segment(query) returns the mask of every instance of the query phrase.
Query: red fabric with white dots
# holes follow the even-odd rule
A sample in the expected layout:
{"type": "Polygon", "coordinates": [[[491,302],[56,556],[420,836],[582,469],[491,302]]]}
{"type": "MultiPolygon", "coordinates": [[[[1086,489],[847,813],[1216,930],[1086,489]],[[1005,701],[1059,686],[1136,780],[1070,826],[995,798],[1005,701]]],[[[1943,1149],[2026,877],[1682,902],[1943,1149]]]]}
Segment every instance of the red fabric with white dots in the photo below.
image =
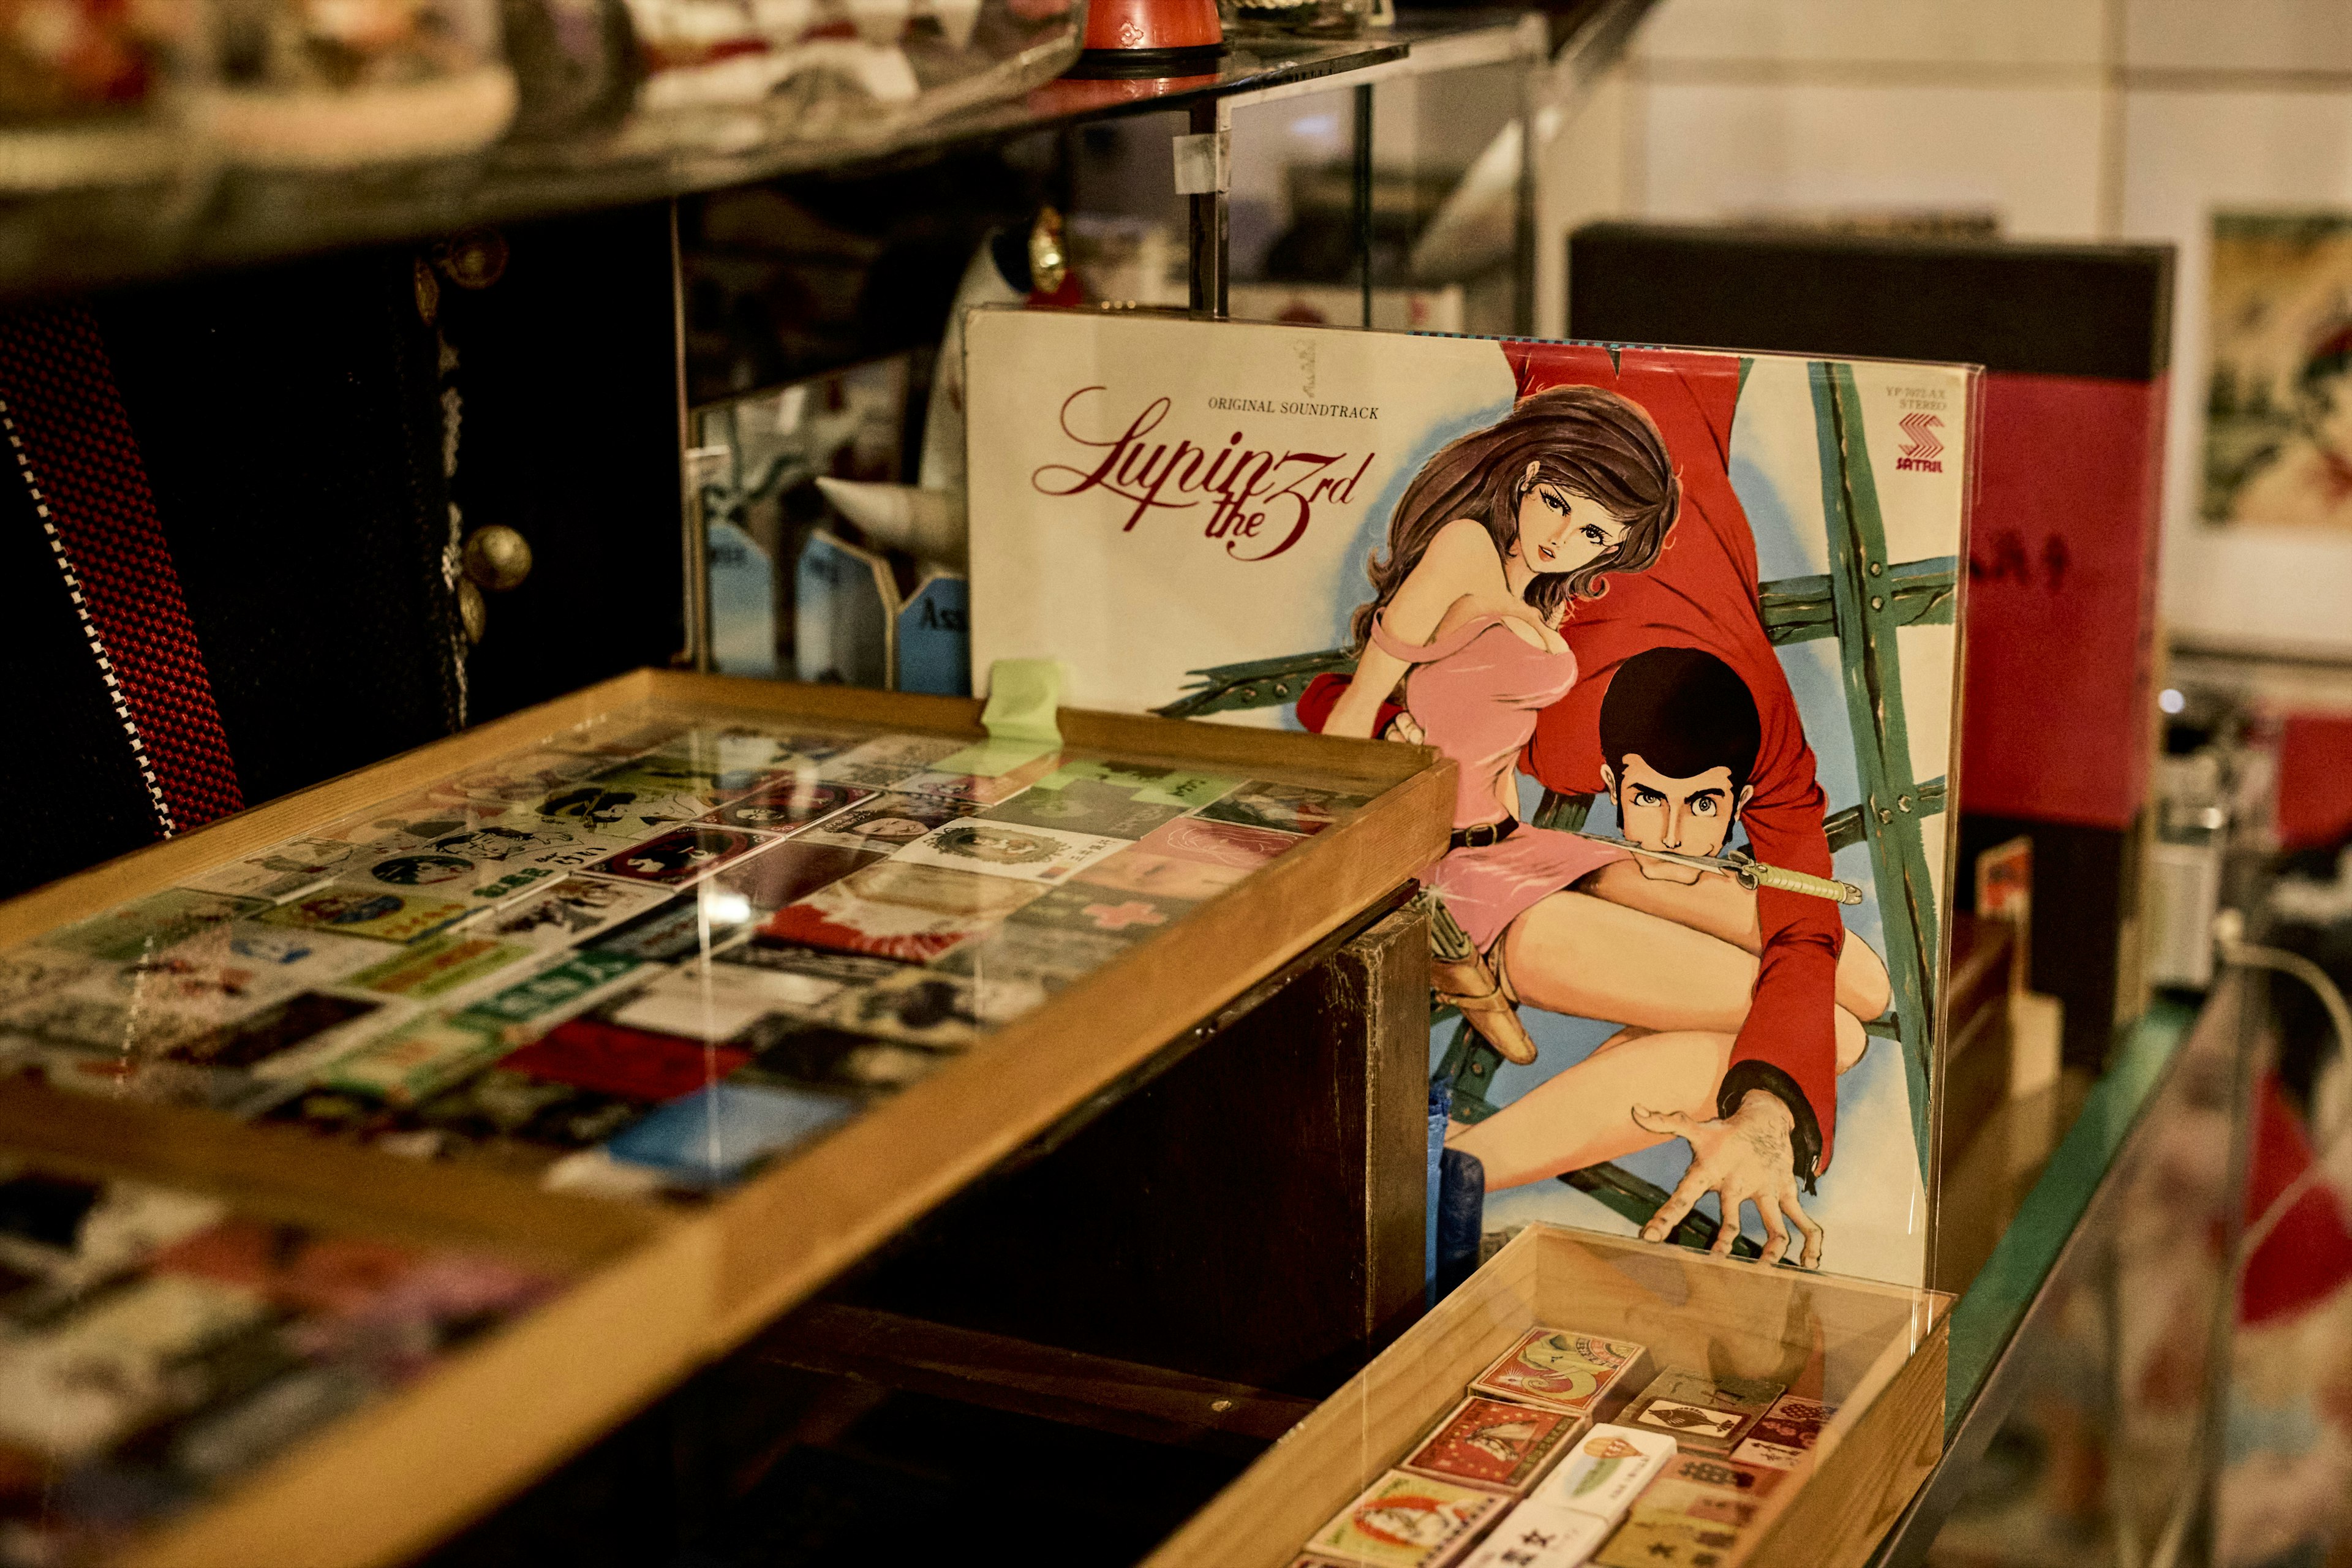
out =
{"type": "Polygon", "coordinates": [[[17,482],[27,486],[126,735],[126,743],[155,804],[160,833],[183,831],[239,809],[244,803],[202,653],[132,433],[96,323],[78,306],[51,306],[0,315],[0,415],[17,482]]]}

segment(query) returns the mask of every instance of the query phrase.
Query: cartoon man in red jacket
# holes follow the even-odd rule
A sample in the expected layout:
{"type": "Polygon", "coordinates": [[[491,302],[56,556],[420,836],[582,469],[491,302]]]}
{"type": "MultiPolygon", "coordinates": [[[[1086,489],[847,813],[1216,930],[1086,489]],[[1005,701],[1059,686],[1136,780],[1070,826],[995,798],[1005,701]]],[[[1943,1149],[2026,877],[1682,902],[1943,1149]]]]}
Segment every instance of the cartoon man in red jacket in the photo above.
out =
{"type": "MultiPolygon", "coordinates": [[[[1508,343],[1521,397],[1565,384],[1601,386],[1638,402],[1655,422],[1678,467],[1683,505],[1666,550],[1651,571],[1612,577],[1605,596],[1580,603],[1559,627],[1580,669],[1574,689],[1542,714],[1519,765],[1549,788],[1565,794],[1612,795],[1627,838],[1663,848],[1670,833],[1686,854],[1725,845],[1736,821],[1758,860],[1824,878],[1832,870],[1814,763],[1792,692],[1756,609],[1759,577],[1752,533],[1728,479],[1730,430],[1739,384],[1715,360],[1654,351],[1508,343]],[[1602,706],[1627,661],[1661,647],[1697,651],[1730,675],[1754,704],[1754,760],[1729,754],[1706,763],[1716,786],[1743,773],[1722,811],[1694,810],[1698,776],[1631,776],[1625,759],[1604,755],[1602,706]]],[[[1736,1020],[1676,1018],[1670,976],[1604,956],[1641,952],[1640,921],[1656,921],[1660,950],[1709,922],[1676,917],[1672,867],[1609,868],[1638,909],[1591,899],[1593,995],[1557,1010],[1633,1024],[1594,1055],[1661,1030],[1719,1041],[1719,1068],[1695,1061],[1697,1080],[1717,1083],[1712,1104],[1646,1110],[1637,1087],[1635,1122],[1607,1145],[1621,1153],[1680,1136],[1692,1147],[1692,1166],[1643,1235],[1657,1241],[1707,1192],[1715,1192],[1727,1218],[1751,1202],[1766,1229],[1768,1260],[1788,1248],[1783,1215],[1803,1235],[1802,1262],[1819,1263],[1822,1234],[1797,1202],[1834,1154],[1837,1076],[1866,1045],[1858,1022],[1885,1008],[1885,969],[1861,942],[1848,954],[1838,907],[1826,900],[1763,888],[1753,896],[1753,925],[1735,945],[1753,954],[1754,978],[1744,1016],[1736,1020]],[[1611,987],[1659,990],[1658,996],[1605,995],[1611,987]]],[[[1509,1186],[1614,1156],[1549,1115],[1543,1087],[1450,1141],[1487,1163],[1489,1188],[1509,1186]]],[[[1297,713],[1308,729],[1320,729],[1346,682],[1326,676],[1302,695],[1297,713]]],[[[1727,1252],[1738,1227],[1726,1224],[1716,1247],[1727,1252]]]]}

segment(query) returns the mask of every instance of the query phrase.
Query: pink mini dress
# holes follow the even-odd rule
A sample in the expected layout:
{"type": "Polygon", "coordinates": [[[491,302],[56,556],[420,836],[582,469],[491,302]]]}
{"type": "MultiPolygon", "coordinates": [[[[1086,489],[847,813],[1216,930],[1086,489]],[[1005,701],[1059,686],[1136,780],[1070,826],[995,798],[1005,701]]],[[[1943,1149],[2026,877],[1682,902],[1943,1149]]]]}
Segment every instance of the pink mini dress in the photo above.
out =
{"type": "MultiPolygon", "coordinates": [[[[1396,637],[1375,617],[1370,637],[1382,651],[1415,666],[1406,684],[1406,709],[1432,745],[1457,763],[1459,771],[1454,824],[1456,830],[1500,821],[1497,780],[1510,777],[1542,710],[1567,696],[1579,671],[1573,652],[1536,647],[1512,631],[1500,613],[1475,617],[1436,642],[1422,646],[1396,637]]],[[[1499,844],[1453,848],[1423,876],[1481,952],[1487,951],[1525,910],[1601,867],[1626,857],[1623,850],[1570,834],[1523,824],[1499,844]]]]}

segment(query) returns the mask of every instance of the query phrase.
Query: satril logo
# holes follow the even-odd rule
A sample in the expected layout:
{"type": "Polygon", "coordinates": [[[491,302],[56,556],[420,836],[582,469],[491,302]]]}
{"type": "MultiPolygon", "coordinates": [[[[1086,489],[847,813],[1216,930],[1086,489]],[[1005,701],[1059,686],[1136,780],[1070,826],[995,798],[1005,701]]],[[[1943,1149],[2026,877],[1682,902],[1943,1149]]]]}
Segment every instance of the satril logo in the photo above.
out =
{"type": "Polygon", "coordinates": [[[1916,411],[1904,416],[1898,422],[1905,434],[1906,445],[1898,456],[1896,466],[1898,471],[1942,472],[1943,446],[1935,431],[1942,426],[1940,416],[1916,411]]]}

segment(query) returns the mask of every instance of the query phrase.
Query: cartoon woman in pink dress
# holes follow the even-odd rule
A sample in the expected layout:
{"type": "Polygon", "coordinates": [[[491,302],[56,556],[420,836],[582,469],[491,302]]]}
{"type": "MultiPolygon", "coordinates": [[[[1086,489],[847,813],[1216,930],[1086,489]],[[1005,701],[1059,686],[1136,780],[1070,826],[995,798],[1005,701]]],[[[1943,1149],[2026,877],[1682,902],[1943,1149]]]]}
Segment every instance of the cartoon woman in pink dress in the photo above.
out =
{"type": "MultiPolygon", "coordinates": [[[[1680,507],[1680,489],[1661,434],[1640,405],[1604,389],[1568,385],[1524,399],[1505,419],[1442,448],[1405,491],[1391,521],[1388,550],[1368,567],[1376,597],[1354,617],[1360,658],[1324,731],[1369,737],[1384,701],[1403,701],[1402,739],[1423,739],[1456,762],[1459,773],[1452,847],[1424,878],[1485,962],[1501,993],[1500,1031],[1480,1026],[1513,1060],[1534,1059],[1513,1013],[1517,1002],[1626,1026],[1599,1048],[1496,1115],[1448,1139],[1486,1163],[1490,1185],[1507,1185],[1593,1164],[1681,1136],[1711,1171],[1721,1161],[1716,1146],[1754,1131],[1715,1110],[1734,1040],[1720,1020],[1745,1016],[1758,948],[1754,895],[1713,874],[1685,886],[1642,877],[1615,846],[1519,822],[1516,764],[1542,710],[1567,696],[1578,678],[1577,660],[1559,630],[1578,599],[1603,595],[1609,574],[1648,571],[1661,558],[1680,507]]],[[[1778,1127],[1777,1178],[1723,1188],[1727,1209],[1754,1200],[1776,1259],[1789,1245],[1783,1214],[1804,1237],[1803,1262],[1818,1264],[1822,1231],[1797,1205],[1784,1127],[1778,1127]]],[[[1734,817],[1746,796],[1737,782],[1690,806],[1734,817]]],[[[1859,972],[1876,962],[1863,944],[1850,942],[1847,961],[1859,972]]],[[[1840,1071],[1856,1055],[1841,1035],[1840,1071]]]]}
{"type": "Polygon", "coordinates": [[[1407,713],[1422,735],[1459,764],[1453,846],[1426,879],[1480,952],[1510,946],[1508,935],[1544,900],[1624,856],[1624,851],[1587,838],[1520,824],[1515,765],[1540,710],[1566,696],[1577,679],[1577,661],[1557,629],[1575,599],[1605,593],[1607,573],[1645,571],[1659,560],[1680,505],[1680,488],[1658,429],[1637,404],[1603,389],[1570,385],[1528,397],[1496,425],[1454,441],[1430,460],[1405,492],[1392,519],[1388,551],[1368,567],[1377,598],[1357,610],[1352,627],[1362,652],[1351,681],[1324,726],[1327,733],[1369,736],[1382,702],[1403,681],[1407,713]]]}

